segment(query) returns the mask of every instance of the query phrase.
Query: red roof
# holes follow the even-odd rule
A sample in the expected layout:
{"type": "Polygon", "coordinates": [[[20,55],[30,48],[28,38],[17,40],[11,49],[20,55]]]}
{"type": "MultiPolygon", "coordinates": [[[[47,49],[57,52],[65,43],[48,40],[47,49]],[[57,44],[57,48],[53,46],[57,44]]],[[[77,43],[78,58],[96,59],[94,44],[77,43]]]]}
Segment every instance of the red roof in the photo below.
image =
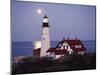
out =
{"type": "Polygon", "coordinates": [[[55,48],[51,48],[46,52],[52,52],[56,54],[56,55],[67,54],[68,53],[67,50],[62,49],[64,50],[59,49],[59,50],[55,48]]]}
{"type": "Polygon", "coordinates": [[[41,48],[37,48],[39,49],[34,49],[33,51],[33,55],[38,55],[39,57],[41,48]]]}
{"type": "Polygon", "coordinates": [[[87,49],[85,47],[80,40],[76,39],[78,40],[63,40],[57,44],[56,48],[60,48],[59,45],[60,43],[61,45],[65,42],[67,42],[69,46],[70,46],[72,50],[77,51],[85,51],[87,49]],[[80,45],[82,47],[78,48],[74,47],[77,45],[80,45]]]}
{"type": "Polygon", "coordinates": [[[41,48],[37,48],[37,49],[32,50],[34,51],[39,51],[40,53],[41,48]]]}

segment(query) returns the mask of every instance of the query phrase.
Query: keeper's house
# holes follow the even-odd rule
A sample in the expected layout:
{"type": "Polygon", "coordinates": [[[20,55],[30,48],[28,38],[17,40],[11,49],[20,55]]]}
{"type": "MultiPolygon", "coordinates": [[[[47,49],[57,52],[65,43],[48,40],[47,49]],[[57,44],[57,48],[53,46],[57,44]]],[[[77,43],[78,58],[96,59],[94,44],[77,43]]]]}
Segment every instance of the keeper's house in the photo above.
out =
{"type": "Polygon", "coordinates": [[[69,37],[68,39],[64,39],[57,44],[56,48],[51,48],[48,50],[46,51],[50,54],[48,55],[51,55],[52,58],[52,56],[56,58],[56,59],[61,57],[67,54],[68,55],[76,54],[83,55],[85,53],[86,49],[80,40],[76,38],[77,39],[72,40],[74,39],[70,39],[69,41],[69,37]]]}

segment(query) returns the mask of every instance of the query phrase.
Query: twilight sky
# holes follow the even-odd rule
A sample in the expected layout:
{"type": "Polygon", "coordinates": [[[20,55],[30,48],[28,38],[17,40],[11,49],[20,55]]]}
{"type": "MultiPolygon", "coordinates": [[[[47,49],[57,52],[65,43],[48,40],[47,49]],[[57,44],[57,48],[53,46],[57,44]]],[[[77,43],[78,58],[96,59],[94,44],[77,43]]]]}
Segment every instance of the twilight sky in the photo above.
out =
{"type": "Polygon", "coordinates": [[[41,33],[42,19],[45,13],[46,13],[49,18],[50,32],[50,39],[53,40],[60,40],[64,37],[69,37],[73,39],[77,36],[79,39],[84,40],[95,40],[95,33],[96,15],[96,7],[94,6],[79,5],[63,4],[58,4],[44,3],[26,2],[17,2],[14,0],[12,0],[12,23],[11,28],[12,26],[12,41],[32,41],[41,40],[41,33]],[[39,14],[37,13],[37,9],[41,9],[42,10],[42,14],[39,14]]]}

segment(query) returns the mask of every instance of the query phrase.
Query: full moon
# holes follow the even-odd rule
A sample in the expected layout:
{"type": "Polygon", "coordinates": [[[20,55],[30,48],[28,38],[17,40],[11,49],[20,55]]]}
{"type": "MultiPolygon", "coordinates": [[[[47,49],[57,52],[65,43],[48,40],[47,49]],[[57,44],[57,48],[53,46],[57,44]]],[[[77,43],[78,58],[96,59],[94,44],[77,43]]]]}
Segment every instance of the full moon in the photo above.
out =
{"type": "Polygon", "coordinates": [[[37,12],[39,14],[43,13],[42,12],[41,9],[38,9],[37,12]]]}

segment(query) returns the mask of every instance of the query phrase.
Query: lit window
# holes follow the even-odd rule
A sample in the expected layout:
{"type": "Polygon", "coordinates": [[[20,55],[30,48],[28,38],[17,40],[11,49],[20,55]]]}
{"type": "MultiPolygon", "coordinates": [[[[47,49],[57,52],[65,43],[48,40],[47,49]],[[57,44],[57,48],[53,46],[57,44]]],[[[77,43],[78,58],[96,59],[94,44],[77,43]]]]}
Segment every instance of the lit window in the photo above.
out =
{"type": "Polygon", "coordinates": [[[75,45],[76,48],[81,48],[81,45],[75,45]]]}

